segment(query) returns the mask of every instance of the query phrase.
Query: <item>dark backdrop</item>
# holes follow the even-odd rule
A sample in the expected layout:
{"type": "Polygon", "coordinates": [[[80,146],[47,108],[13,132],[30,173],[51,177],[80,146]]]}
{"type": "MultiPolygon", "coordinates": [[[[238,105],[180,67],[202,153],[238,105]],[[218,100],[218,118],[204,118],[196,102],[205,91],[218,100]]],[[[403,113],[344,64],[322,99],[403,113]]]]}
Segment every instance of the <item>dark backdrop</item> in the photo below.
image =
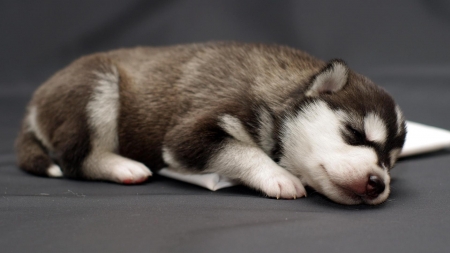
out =
{"type": "MultiPolygon", "coordinates": [[[[84,1],[38,0],[4,1],[0,2],[0,45],[2,85],[20,82],[41,81],[54,71],[82,54],[115,48],[139,45],[160,45],[217,40],[233,40],[281,43],[300,48],[324,59],[339,57],[345,59],[352,66],[360,71],[383,76],[406,75],[409,69],[416,75],[440,65],[449,67],[450,55],[450,2],[445,0],[387,1],[287,1],[265,0],[194,0],[184,1],[164,0],[160,1],[142,0],[111,1],[107,0],[84,1]]],[[[431,71],[430,75],[448,75],[449,68],[442,67],[431,71]]]]}
{"type": "Polygon", "coordinates": [[[12,146],[25,105],[34,89],[50,75],[79,56],[92,52],[139,45],[161,45],[219,40],[279,43],[299,48],[323,59],[342,58],[354,69],[368,76],[391,92],[405,112],[408,119],[450,129],[449,107],[450,57],[450,1],[442,0],[329,1],[243,0],[164,0],[160,1],[140,0],[0,0],[0,195],[0,247],[2,252],[122,252],[126,251],[217,252],[247,251],[277,252],[449,252],[450,218],[449,152],[445,151],[401,161],[393,173],[392,195],[386,204],[375,208],[363,206],[345,207],[333,203],[312,192],[307,199],[295,201],[278,201],[262,198],[259,194],[240,187],[212,193],[197,187],[161,178],[147,185],[127,187],[112,184],[38,178],[20,172],[15,165],[12,146]]]}
{"type": "MultiPolygon", "coordinates": [[[[233,40],[255,42],[280,43],[299,48],[325,60],[333,58],[344,58],[352,68],[367,75],[381,85],[391,89],[395,96],[397,91],[388,85],[395,82],[404,84],[419,82],[425,85],[431,82],[442,85],[450,76],[450,1],[443,0],[387,1],[320,1],[232,0],[191,0],[187,1],[165,0],[160,1],[142,0],[111,1],[107,0],[81,1],[43,0],[2,0],[0,4],[0,91],[10,93],[16,90],[32,90],[54,72],[81,55],[93,52],[139,45],[161,45],[218,40],[233,40]]],[[[450,125],[425,119],[426,123],[431,123],[450,128],[450,125]]]]}

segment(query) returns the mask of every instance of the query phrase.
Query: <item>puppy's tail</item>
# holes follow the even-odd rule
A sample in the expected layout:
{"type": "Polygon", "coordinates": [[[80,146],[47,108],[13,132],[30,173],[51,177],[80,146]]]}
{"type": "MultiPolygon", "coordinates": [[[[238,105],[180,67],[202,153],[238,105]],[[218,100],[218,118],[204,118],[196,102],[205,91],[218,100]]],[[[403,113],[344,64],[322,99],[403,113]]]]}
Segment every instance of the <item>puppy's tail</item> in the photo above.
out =
{"type": "Polygon", "coordinates": [[[46,148],[43,145],[38,139],[33,131],[30,130],[26,120],[25,120],[20,131],[18,136],[16,140],[15,146],[17,162],[18,166],[23,170],[29,173],[41,176],[60,177],[62,176],[62,172],[58,165],[54,164],[48,153],[46,148]]]}

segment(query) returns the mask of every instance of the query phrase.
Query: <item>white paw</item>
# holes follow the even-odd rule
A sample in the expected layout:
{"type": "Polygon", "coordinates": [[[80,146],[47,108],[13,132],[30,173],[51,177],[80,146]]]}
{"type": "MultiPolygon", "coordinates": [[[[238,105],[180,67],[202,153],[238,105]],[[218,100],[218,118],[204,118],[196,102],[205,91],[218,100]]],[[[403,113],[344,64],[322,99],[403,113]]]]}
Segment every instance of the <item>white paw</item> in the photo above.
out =
{"type": "Polygon", "coordinates": [[[63,173],[61,169],[58,165],[54,164],[52,164],[47,170],[47,175],[50,177],[63,177],[63,173]]]}
{"type": "Polygon", "coordinates": [[[298,178],[291,174],[283,171],[283,173],[272,173],[264,177],[261,183],[261,190],[269,197],[273,197],[279,199],[279,198],[286,199],[294,199],[306,196],[306,191],[304,187],[298,178]]]}
{"type": "Polygon", "coordinates": [[[138,184],[143,182],[147,180],[152,174],[149,168],[139,162],[114,154],[102,154],[104,155],[93,156],[89,159],[91,163],[87,171],[85,171],[91,179],[104,180],[112,181],[123,184],[138,184]]]}
{"type": "Polygon", "coordinates": [[[124,184],[138,184],[143,182],[147,180],[151,175],[152,177],[152,172],[146,166],[141,163],[131,160],[123,158],[125,159],[118,161],[116,163],[111,165],[111,179],[116,182],[124,184]]]}

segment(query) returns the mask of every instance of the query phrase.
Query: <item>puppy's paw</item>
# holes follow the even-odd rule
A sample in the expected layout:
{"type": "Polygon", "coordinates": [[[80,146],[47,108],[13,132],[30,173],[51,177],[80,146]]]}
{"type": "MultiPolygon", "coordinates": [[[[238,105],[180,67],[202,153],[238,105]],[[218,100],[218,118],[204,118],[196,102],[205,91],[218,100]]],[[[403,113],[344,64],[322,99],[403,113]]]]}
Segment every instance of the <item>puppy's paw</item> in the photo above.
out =
{"type": "Polygon", "coordinates": [[[298,178],[294,176],[287,172],[283,173],[274,173],[266,177],[261,184],[261,190],[269,197],[287,199],[294,199],[304,197],[306,196],[306,191],[304,187],[298,178]]]}
{"type": "Polygon", "coordinates": [[[111,165],[111,177],[112,181],[119,183],[126,184],[137,184],[145,182],[151,175],[152,177],[152,172],[144,165],[138,162],[132,160],[126,159],[121,159],[121,160],[116,162],[116,163],[111,165]]]}
{"type": "Polygon", "coordinates": [[[103,153],[97,154],[93,153],[85,163],[84,172],[86,178],[93,180],[104,180],[124,184],[138,184],[147,180],[153,173],[143,164],[116,154],[110,153],[103,153]]]}
{"type": "Polygon", "coordinates": [[[55,165],[57,164],[53,164],[46,170],[47,174],[49,177],[53,177],[57,178],[59,177],[63,177],[63,173],[60,167],[61,166],[55,165]]]}

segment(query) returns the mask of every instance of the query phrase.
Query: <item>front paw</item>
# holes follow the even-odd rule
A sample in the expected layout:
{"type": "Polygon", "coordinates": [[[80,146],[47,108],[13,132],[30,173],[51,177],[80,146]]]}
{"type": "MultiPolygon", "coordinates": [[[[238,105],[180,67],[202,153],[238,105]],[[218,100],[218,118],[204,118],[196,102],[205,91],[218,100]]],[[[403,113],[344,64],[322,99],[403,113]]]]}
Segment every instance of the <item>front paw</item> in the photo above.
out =
{"type": "Polygon", "coordinates": [[[260,189],[269,197],[287,199],[294,199],[304,197],[306,197],[306,191],[304,187],[298,178],[294,176],[287,172],[283,173],[280,173],[268,175],[262,180],[260,189]]]}

